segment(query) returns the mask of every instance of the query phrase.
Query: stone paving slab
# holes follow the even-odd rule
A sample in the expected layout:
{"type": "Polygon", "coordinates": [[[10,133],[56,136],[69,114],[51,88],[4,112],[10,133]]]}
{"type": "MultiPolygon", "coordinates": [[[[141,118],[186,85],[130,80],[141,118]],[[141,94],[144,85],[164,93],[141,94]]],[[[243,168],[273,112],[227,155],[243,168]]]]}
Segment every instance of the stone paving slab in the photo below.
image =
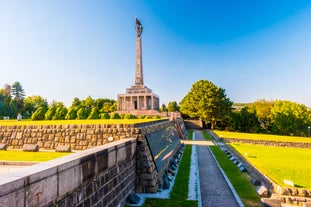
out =
{"type": "MultiPolygon", "coordinates": [[[[203,207],[238,207],[240,206],[233,194],[229,186],[211,153],[208,147],[209,146],[199,145],[197,147],[198,161],[200,184],[202,204],[203,207]]],[[[204,138],[201,131],[195,131],[195,140],[204,140],[204,138]]]]}

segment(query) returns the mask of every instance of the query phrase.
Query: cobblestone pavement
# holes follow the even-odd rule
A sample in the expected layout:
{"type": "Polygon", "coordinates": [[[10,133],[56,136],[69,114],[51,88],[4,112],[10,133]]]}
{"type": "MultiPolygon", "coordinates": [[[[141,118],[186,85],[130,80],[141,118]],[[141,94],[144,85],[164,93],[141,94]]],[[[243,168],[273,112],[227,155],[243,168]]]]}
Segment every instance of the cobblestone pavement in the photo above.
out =
{"type": "MultiPolygon", "coordinates": [[[[208,147],[209,146],[201,146],[197,145],[198,163],[200,181],[200,185],[202,204],[203,207],[238,207],[240,206],[236,200],[232,192],[220,170],[213,157],[208,147]]],[[[201,131],[195,131],[195,140],[204,140],[204,138],[201,131]]]]}

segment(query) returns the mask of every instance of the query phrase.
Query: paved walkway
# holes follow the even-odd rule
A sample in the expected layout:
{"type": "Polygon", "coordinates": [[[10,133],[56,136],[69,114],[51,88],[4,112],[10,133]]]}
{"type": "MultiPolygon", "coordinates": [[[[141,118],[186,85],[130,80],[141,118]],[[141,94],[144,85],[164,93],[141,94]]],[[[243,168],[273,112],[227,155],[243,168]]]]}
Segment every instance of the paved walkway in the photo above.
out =
{"type": "MultiPolygon", "coordinates": [[[[209,146],[197,145],[198,164],[200,181],[200,185],[202,204],[203,207],[238,207],[240,206],[236,200],[230,188],[223,175],[211,153],[208,147],[209,146]]],[[[204,138],[201,131],[195,131],[195,140],[204,140],[204,138]]]]}

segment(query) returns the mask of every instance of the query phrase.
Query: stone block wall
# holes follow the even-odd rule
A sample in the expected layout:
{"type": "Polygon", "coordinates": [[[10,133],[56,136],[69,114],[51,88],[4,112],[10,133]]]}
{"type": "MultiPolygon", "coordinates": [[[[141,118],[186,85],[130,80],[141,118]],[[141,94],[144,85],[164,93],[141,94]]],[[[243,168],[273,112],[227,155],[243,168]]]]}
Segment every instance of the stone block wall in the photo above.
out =
{"type": "MultiPolygon", "coordinates": [[[[168,156],[168,158],[161,169],[157,169],[151,153],[151,150],[146,139],[146,135],[163,131],[169,128],[173,128],[177,131],[174,121],[164,120],[159,121],[152,121],[147,123],[133,124],[102,124],[70,125],[46,125],[24,126],[0,126],[0,143],[6,144],[8,148],[21,149],[24,144],[38,144],[40,149],[50,150],[54,150],[61,145],[66,145],[70,146],[72,150],[84,150],[94,146],[104,145],[128,138],[135,138],[137,141],[137,158],[136,171],[132,170],[136,173],[136,192],[143,193],[153,193],[157,192],[163,183],[163,177],[171,160],[179,149],[180,143],[176,146],[168,156]],[[113,140],[109,139],[113,136],[113,140]]],[[[182,119],[177,119],[181,127],[184,128],[182,119]]],[[[183,133],[187,133],[187,131],[179,129],[179,134],[183,133]]]]}
{"type": "Polygon", "coordinates": [[[171,127],[175,127],[175,121],[169,121],[147,126],[141,128],[141,135],[137,142],[137,158],[136,171],[137,169],[136,178],[136,193],[156,193],[160,189],[163,184],[163,178],[169,165],[171,160],[173,160],[175,155],[179,149],[180,143],[178,145],[172,152],[163,167],[159,170],[157,169],[151,153],[150,147],[148,144],[146,137],[147,134],[151,134],[158,131],[171,127]]]}
{"type": "Polygon", "coordinates": [[[99,146],[110,142],[111,141],[115,141],[131,137],[132,138],[140,138],[141,131],[141,127],[147,126],[158,122],[151,122],[139,125],[131,124],[92,124],[70,125],[38,125],[16,126],[0,126],[0,143],[6,144],[8,149],[22,149],[24,144],[38,144],[40,149],[49,150],[55,150],[58,145],[66,145],[70,146],[72,150],[84,150],[94,146],[99,146]]]}
{"type": "Polygon", "coordinates": [[[76,206],[80,207],[93,206],[123,206],[129,194],[134,192],[136,175],[135,173],[136,161],[135,152],[136,154],[136,139],[125,139],[97,147],[81,152],[47,162],[39,164],[17,171],[6,174],[0,175],[0,206],[8,206],[12,207],[19,206],[76,206]]]}

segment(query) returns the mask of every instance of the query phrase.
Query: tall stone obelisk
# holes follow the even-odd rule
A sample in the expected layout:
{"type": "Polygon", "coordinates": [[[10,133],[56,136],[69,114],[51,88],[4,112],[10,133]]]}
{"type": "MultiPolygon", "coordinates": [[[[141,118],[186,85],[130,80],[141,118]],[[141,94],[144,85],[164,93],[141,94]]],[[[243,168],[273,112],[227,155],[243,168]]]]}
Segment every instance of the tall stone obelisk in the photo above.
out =
{"type": "Polygon", "coordinates": [[[159,110],[159,96],[153,93],[151,89],[144,85],[143,71],[142,58],[142,45],[141,36],[143,29],[141,22],[136,18],[136,24],[135,29],[137,33],[136,38],[136,57],[135,80],[135,85],[131,86],[132,87],[126,89],[126,94],[118,94],[118,113],[123,114],[146,115],[160,115],[159,110]]]}
{"type": "Polygon", "coordinates": [[[142,49],[141,36],[143,29],[143,27],[140,21],[136,18],[136,24],[135,28],[137,33],[136,40],[136,66],[135,81],[135,85],[138,86],[143,86],[144,84],[143,73],[142,56],[142,49]]]}

